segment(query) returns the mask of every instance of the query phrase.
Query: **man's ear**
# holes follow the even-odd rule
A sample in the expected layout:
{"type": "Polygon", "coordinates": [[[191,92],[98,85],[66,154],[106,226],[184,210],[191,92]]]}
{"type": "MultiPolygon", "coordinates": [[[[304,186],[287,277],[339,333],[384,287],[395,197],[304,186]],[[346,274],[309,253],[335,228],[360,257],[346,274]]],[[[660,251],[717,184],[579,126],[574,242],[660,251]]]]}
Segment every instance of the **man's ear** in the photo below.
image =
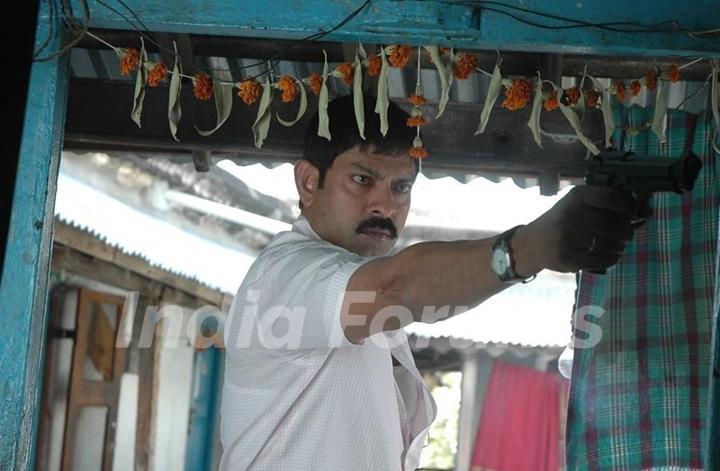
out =
{"type": "Polygon", "coordinates": [[[295,181],[300,200],[304,208],[310,207],[315,197],[319,183],[319,170],[310,162],[304,159],[302,159],[296,162],[294,169],[295,181]]]}

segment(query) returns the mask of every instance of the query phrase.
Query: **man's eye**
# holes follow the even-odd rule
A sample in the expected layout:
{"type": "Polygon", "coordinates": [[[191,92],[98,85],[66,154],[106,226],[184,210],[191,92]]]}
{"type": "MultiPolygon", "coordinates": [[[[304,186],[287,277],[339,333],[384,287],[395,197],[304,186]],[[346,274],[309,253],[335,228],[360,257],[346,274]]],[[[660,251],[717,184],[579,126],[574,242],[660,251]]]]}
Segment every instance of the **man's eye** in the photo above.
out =
{"type": "Polygon", "coordinates": [[[370,178],[364,175],[355,175],[351,178],[357,183],[364,185],[370,184],[371,181],[370,178]]]}
{"type": "Polygon", "coordinates": [[[407,193],[411,191],[412,187],[412,185],[408,183],[403,183],[405,184],[400,184],[395,187],[396,191],[400,193],[407,193]]]}

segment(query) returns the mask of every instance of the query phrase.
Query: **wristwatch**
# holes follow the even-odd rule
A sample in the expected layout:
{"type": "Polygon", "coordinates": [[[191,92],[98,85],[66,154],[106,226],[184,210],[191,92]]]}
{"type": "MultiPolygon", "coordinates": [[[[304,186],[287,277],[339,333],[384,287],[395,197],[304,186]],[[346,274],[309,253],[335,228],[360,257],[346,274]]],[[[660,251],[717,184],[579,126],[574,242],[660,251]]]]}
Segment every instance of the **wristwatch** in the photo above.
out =
{"type": "Polygon", "coordinates": [[[523,225],[519,225],[506,231],[499,236],[493,245],[492,250],[491,267],[493,271],[498,277],[499,280],[506,283],[513,283],[518,282],[527,283],[533,280],[536,275],[526,278],[518,275],[515,270],[515,264],[511,247],[510,242],[514,234],[523,225]]]}

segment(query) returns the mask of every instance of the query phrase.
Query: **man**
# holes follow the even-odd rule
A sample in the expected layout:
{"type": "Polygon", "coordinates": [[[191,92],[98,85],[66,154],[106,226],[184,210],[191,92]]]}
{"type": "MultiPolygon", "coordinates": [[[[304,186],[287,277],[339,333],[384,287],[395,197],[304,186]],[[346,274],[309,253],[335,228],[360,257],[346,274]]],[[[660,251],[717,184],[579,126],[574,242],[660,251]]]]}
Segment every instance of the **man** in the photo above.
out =
{"type": "Polygon", "coordinates": [[[435,405],[414,364],[402,327],[412,322],[435,322],[440,307],[472,307],[516,282],[526,280],[545,268],[566,272],[609,267],[616,263],[633,232],[630,222],[635,201],[625,193],[579,186],[535,221],[490,239],[415,244],[391,256],[387,256],[403,229],[410,205],[411,191],[418,165],[408,154],[415,131],[404,124],[408,115],[392,103],[388,111],[389,131],[383,138],[372,99],[365,98],[365,141],[358,134],[351,96],[335,99],[329,106],[331,141],[317,136],[317,114],[306,131],[303,158],[295,164],[295,178],[302,214],[291,230],[277,235],[259,256],[239,289],[226,326],[226,367],[222,411],[223,470],[411,470],[417,467],[426,432],[435,415],[435,405]]]}

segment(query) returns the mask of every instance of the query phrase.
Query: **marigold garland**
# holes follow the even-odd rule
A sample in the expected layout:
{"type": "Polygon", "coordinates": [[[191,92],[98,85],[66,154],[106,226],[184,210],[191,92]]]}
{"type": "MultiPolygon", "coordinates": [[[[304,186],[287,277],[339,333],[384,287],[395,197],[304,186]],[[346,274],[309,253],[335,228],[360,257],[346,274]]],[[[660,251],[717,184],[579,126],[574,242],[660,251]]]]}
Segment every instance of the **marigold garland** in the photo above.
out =
{"type": "Polygon", "coordinates": [[[409,98],[410,103],[411,103],[416,106],[420,106],[425,104],[426,100],[424,96],[415,94],[411,94],[409,98]]]}
{"type": "Polygon", "coordinates": [[[421,115],[419,116],[412,117],[407,118],[406,125],[409,127],[419,127],[423,126],[427,123],[425,118],[421,115]]]}
{"type": "Polygon", "coordinates": [[[585,91],[585,96],[586,106],[589,108],[595,108],[599,105],[600,93],[592,89],[585,91]]]}
{"type": "Polygon", "coordinates": [[[318,73],[312,73],[309,78],[309,86],[314,95],[319,95],[322,85],[323,81],[322,76],[318,73]]]}
{"type": "Polygon", "coordinates": [[[352,85],[354,76],[353,73],[353,64],[347,62],[340,64],[335,68],[336,72],[340,74],[343,82],[348,85],[352,85]]]}
{"type": "Polygon", "coordinates": [[[129,74],[138,68],[140,61],[140,54],[138,50],[134,48],[127,48],[123,56],[120,61],[120,72],[122,76],[128,75],[129,74]]]}
{"type": "Polygon", "coordinates": [[[651,91],[655,89],[657,85],[657,75],[654,71],[650,71],[646,74],[645,79],[646,83],[645,84],[648,90],[651,91]]]}
{"type": "Polygon", "coordinates": [[[557,94],[554,90],[548,94],[548,98],[544,100],[543,105],[544,110],[549,112],[559,108],[559,103],[557,98],[557,94]]]}
{"type": "Polygon", "coordinates": [[[157,87],[161,81],[165,78],[168,72],[168,69],[166,65],[162,63],[157,63],[152,69],[148,75],[148,87],[157,87]]]}
{"type": "Polygon", "coordinates": [[[564,94],[567,99],[568,104],[570,105],[574,105],[579,101],[580,97],[580,91],[578,87],[572,87],[568,89],[566,89],[564,94]]]}
{"type": "MultiPolygon", "coordinates": [[[[681,80],[680,67],[676,64],[671,64],[663,72],[658,68],[648,71],[644,78],[632,81],[627,89],[624,81],[618,81],[611,90],[620,102],[625,101],[628,92],[633,96],[638,96],[644,85],[650,91],[657,88],[658,80],[677,82],[681,80]]],[[[168,76],[168,67],[163,63],[142,62],[139,50],[134,48],[121,48],[110,45],[121,56],[119,66],[121,75],[128,75],[140,67],[151,68],[147,76],[147,86],[156,87],[168,76]]],[[[599,91],[592,89],[582,92],[577,86],[561,91],[561,96],[555,91],[548,93],[542,101],[543,109],[548,112],[559,108],[561,102],[575,105],[584,92],[586,107],[597,108],[602,98],[599,91]]],[[[429,155],[424,147],[420,135],[420,128],[428,123],[420,108],[426,102],[418,79],[417,92],[409,97],[408,101],[413,104],[410,117],[406,121],[406,126],[417,128],[417,135],[408,151],[413,158],[424,159],[429,155]]],[[[528,79],[511,80],[505,91],[506,96],[501,106],[509,110],[517,110],[525,107],[534,92],[528,79]]],[[[451,60],[454,77],[460,80],[467,79],[477,69],[478,57],[469,53],[460,53],[451,60]]],[[[208,100],[214,94],[214,81],[208,74],[200,73],[192,78],[194,96],[200,100],[208,100]]],[[[284,75],[274,85],[282,91],[282,102],[291,102],[298,96],[303,85],[292,76],[284,75]]],[[[401,68],[407,66],[412,54],[411,46],[392,45],[386,49],[388,62],[394,67],[401,68]]],[[[255,79],[240,82],[238,95],[246,104],[250,105],[258,100],[262,91],[262,84],[255,79]]],[[[341,63],[335,69],[333,75],[340,77],[345,84],[353,85],[356,65],[352,63],[341,63]]],[[[377,55],[372,55],[362,62],[367,68],[368,76],[378,76],[382,67],[382,59],[377,55]]],[[[323,77],[317,73],[313,73],[303,80],[315,95],[319,95],[323,84],[323,77]]],[[[439,54],[445,54],[452,49],[445,47],[438,47],[439,54]]],[[[418,55],[418,73],[420,65],[418,55]]]]}
{"type": "Polygon", "coordinates": [[[194,86],[193,91],[196,98],[200,100],[208,100],[212,96],[213,92],[213,82],[207,74],[200,73],[193,78],[194,86]]]}
{"type": "Polygon", "coordinates": [[[394,67],[399,68],[405,67],[410,59],[411,51],[411,46],[396,46],[398,45],[392,47],[392,50],[388,56],[388,60],[390,64],[394,67]]]}
{"type": "Polygon", "coordinates": [[[676,82],[680,81],[680,74],[679,67],[675,64],[671,64],[673,65],[670,65],[666,72],[667,78],[672,82],[676,82]]]}
{"type": "Polygon", "coordinates": [[[262,90],[262,86],[255,78],[245,80],[240,84],[238,93],[237,94],[242,100],[246,105],[250,105],[257,101],[260,96],[262,90]]]}
{"type": "Polygon", "coordinates": [[[458,54],[454,69],[454,76],[458,79],[464,80],[468,78],[476,68],[478,64],[478,57],[472,54],[462,53],[458,54]]]}
{"type": "Polygon", "coordinates": [[[299,89],[294,78],[288,75],[283,75],[277,83],[277,87],[282,91],[282,102],[292,102],[297,97],[299,93],[299,89]]]}
{"type": "Polygon", "coordinates": [[[428,154],[427,150],[425,148],[421,147],[417,147],[413,146],[408,151],[411,157],[422,160],[423,159],[427,158],[428,154]]]}
{"type": "Polygon", "coordinates": [[[526,80],[515,80],[510,87],[506,89],[505,93],[506,97],[501,106],[512,111],[524,108],[529,100],[531,95],[531,84],[526,80]]]}
{"type": "Polygon", "coordinates": [[[380,72],[382,61],[380,57],[375,55],[368,58],[368,76],[378,76],[380,72]]]}
{"type": "Polygon", "coordinates": [[[626,89],[624,84],[625,83],[621,81],[619,82],[618,82],[615,88],[615,94],[620,102],[624,101],[626,96],[626,89]]]}

